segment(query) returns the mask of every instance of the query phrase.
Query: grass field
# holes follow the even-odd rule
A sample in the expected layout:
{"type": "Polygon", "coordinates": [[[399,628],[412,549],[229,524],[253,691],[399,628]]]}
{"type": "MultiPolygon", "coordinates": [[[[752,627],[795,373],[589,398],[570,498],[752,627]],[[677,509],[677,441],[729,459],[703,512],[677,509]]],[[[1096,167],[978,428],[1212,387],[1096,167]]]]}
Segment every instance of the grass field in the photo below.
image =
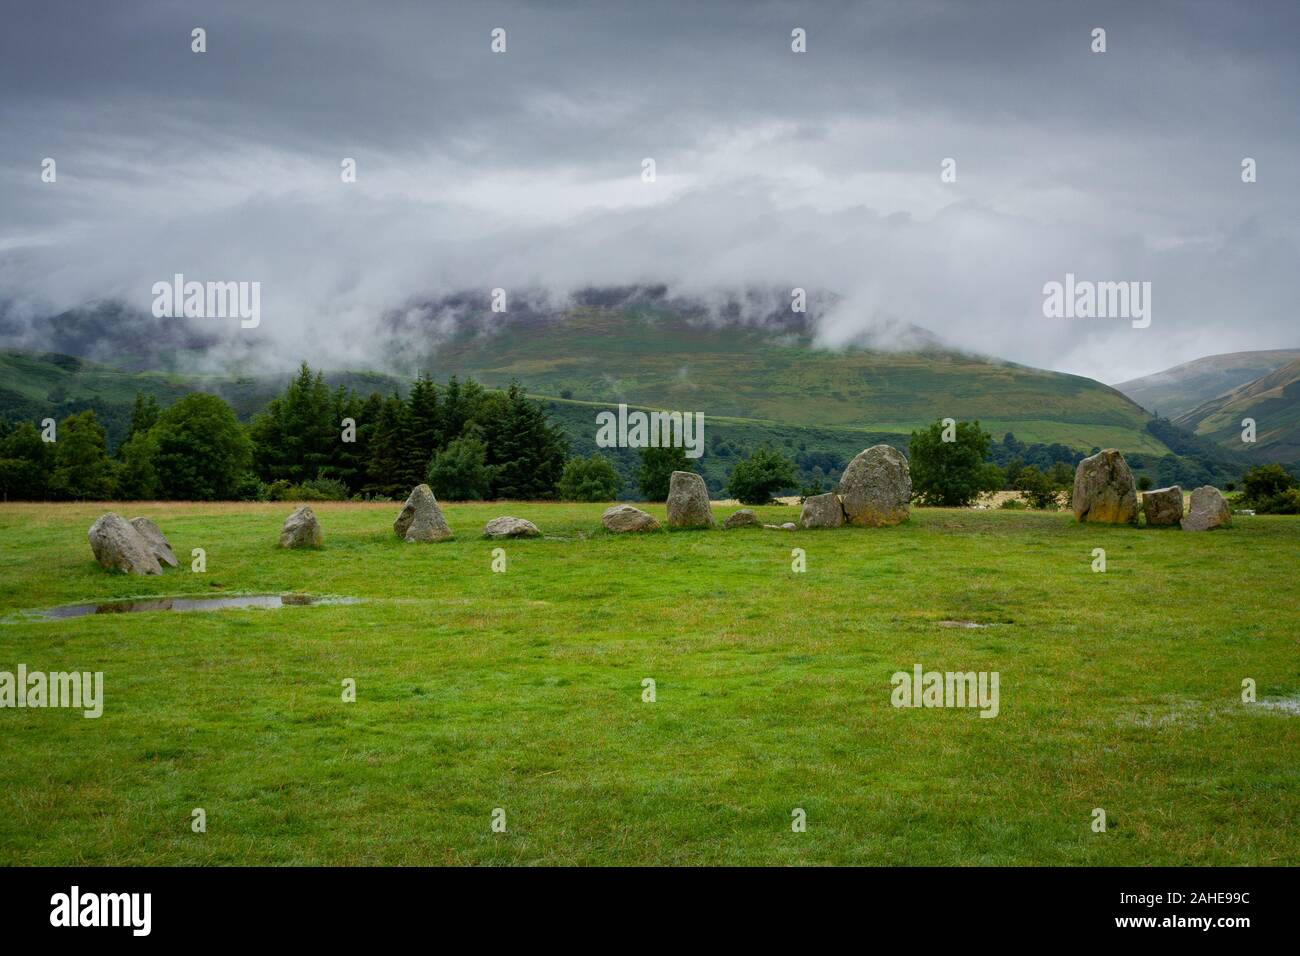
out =
{"type": "MultiPolygon", "coordinates": [[[[786,533],[753,529],[618,537],[598,531],[602,505],[482,504],[446,506],[457,541],[407,546],[390,531],[398,505],[320,504],[325,550],[283,553],[273,547],[288,505],[150,503],[115,508],[157,520],[184,564],[160,578],[113,577],[92,563],[85,531],[104,505],[0,505],[0,669],[104,671],[104,716],[57,709],[0,709],[0,864],[1295,864],[1300,862],[1300,519],[1255,517],[1209,534],[1074,525],[1068,514],[919,510],[899,528],[786,533]],[[76,601],[142,595],[297,591],[364,598],[363,604],[204,613],[107,615],[57,621],[27,619],[17,612],[76,601]],[[1000,715],[984,720],[975,709],[894,709],[889,676],[919,663],[927,670],[1000,672],[1000,715]],[[484,521],[505,512],[534,519],[551,538],[500,543],[478,537],[484,521]],[[207,573],[188,571],[190,549],[207,549],[207,573]],[[791,573],[791,548],[806,549],[807,573],[791,573]],[[1257,681],[1260,704],[1240,700],[1245,677],[1257,681]],[[190,831],[193,808],[206,810],[207,833],[190,831]],[[791,832],[792,809],[806,810],[807,832],[791,832]],[[1107,550],[1107,572],[1091,572],[1095,547],[1107,550]],[[489,569],[496,546],[506,549],[506,573],[489,569]],[[356,680],[357,702],[341,701],[343,679],[356,680]],[[978,621],[985,629],[942,628],[938,621],[978,621]],[[1107,812],[1107,833],[1091,830],[1096,807],[1107,812]],[[491,831],[493,809],[505,809],[506,832],[491,831]],[[641,701],[645,677],[656,680],[656,702],[641,701]]],[[[769,507],[764,520],[792,520],[797,508],[769,507]]]]}

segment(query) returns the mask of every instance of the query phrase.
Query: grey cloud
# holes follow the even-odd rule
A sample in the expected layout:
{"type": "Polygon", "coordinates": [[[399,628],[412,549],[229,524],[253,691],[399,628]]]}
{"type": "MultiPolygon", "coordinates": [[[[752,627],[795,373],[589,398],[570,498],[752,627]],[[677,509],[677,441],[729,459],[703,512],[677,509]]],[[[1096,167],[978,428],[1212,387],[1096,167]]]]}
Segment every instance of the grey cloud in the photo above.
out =
{"type": "Polygon", "coordinates": [[[382,314],[449,291],[506,286],[546,290],[558,299],[578,286],[663,283],[706,297],[734,288],[800,285],[840,296],[821,333],[827,342],[850,341],[864,329],[924,327],[956,345],[1115,382],[1209,352],[1296,345],[1291,286],[1298,252],[1296,6],[1188,3],[1075,5],[1031,3],[655,4],[105,4],[15,5],[0,36],[0,297],[28,319],[97,298],[146,307],[149,285],[172,274],[262,281],[264,360],[377,361],[367,349],[382,314]],[[1153,328],[1137,333],[1121,322],[1051,322],[1040,315],[1040,288],[1068,271],[1090,278],[1153,281],[1153,328]],[[1243,155],[1259,160],[1260,182],[1242,185],[1237,172],[1243,155]],[[358,158],[360,182],[338,183],[340,157],[358,158]],[[209,54],[189,53],[190,27],[209,30],[209,54]],[[507,28],[509,53],[488,53],[488,30],[507,28]],[[808,29],[809,54],[789,53],[789,29],[808,29]],[[1092,26],[1108,29],[1108,53],[1086,51],[1092,26]],[[59,183],[39,183],[39,160],[58,159],[59,183]],[[938,162],[957,158],[958,183],[939,184],[938,162]],[[659,183],[638,180],[642,157],[657,159],[659,183]]]}

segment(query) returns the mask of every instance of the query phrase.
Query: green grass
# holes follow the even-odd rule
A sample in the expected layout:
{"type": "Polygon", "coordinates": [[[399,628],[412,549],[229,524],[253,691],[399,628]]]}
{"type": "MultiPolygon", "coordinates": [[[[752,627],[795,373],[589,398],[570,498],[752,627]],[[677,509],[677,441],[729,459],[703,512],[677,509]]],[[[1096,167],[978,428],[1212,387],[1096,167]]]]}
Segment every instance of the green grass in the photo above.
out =
{"type": "MultiPolygon", "coordinates": [[[[1300,861],[1300,716],[1240,701],[1241,679],[1253,677],[1262,700],[1300,694],[1300,519],[1254,517],[1209,534],[1074,525],[1067,514],[918,510],[903,527],[790,533],[752,529],[617,538],[598,531],[601,505],[448,505],[455,542],[406,546],[390,532],[397,505],[318,505],[327,546],[319,552],[279,552],[272,546],[289,505],[117,505],[123,515],[148,514],[159,522],[187,566],[153,579],[108,575],[92,563],[84,532],[103,505],[0,505],[0,670],[103,670],[106,711],[97,721],[68,710],[0,710],[0,864],[1294,864],[1300,861]],[[16,619],[17,611],[88,599],[143,595],[291,591],[364,597],[362,605],[182,614],[152,613],[47,621],[16,619]],[[1001,673],[1000,716],[981,720],[976,710],[891,708],[890,674],[913,667],[1001,673]],[[504,512],[534,519],[552,539],[493,543],[477,537],[485,520],[504,512]],[[193,547],[207,549],[207,574],[188,572],[193,547]],[[807,550],[808,573],[790,573],[791,548],[807,550]],[[978,620],[985,630],[942,629],[939,620],[978,620]],[[1090,831],[1093,807],[1107,810],[1108,833],[1090,831]],[[206,809],[208,832],[190,832],[192,808],[206,809]],[[807,810],[807,833],[791,833],[792,808],[807,810]],[[1107,573],[1090,572],[1094,547],[1107,549],[1107,573]],[[507,573],[490,572],[491,550],[506,549],[507,573]],[[356,679],[358,702],[340,702],[342,679],[356,679]],[[495,807],[506,809],[507,833],[490,832],[495,807]],[[657,681],[657,702],[641,702],[644,677],[657,681]]],[[[796,508],[759,509],[770,522],[794,518],[796,508]]]]}

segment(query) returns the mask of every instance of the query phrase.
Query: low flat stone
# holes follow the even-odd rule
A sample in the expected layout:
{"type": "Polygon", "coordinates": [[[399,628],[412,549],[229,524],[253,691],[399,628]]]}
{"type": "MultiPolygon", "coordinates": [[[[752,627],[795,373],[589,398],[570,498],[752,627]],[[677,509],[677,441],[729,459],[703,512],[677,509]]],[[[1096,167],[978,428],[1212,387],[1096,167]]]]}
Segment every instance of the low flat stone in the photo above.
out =
{"type": "Polygon", "coordinates": [[[749,509],[739,509],[726,518],[723,524],[724,530],[745,527],[756,526],[760,523],[753,511],[749,509]]]}
{"type": "Polygon", "coordinates": [[[145,541],[151,552],[159,563],[171,567],[178,567],[179,563],[169,543],[156,524],[146,517],[136,517],[129,520],[130,524],[145,541]]]}
{"type": "Polygon", "coordinates": [[[490,538],[536,537],[541,535],[540,530],[531,522],[525,519],[509,516],[501,516],[491,520],[485,525],[484,536],[490,538]]]}
{"type": "Polygon", "coordinates": [[[314,511],[309,506],[300,506],[285,519],[278,545],[282,548],[320,548],[323,543],[323,532],[314,511]]]}
{"type": "Polygon", "coordinates": [[[799,523],[804,528],[836,528],[842,526],[846,520],[842,504],[838,495],[833,492],[805,498],[802,509],[799,523]]]}
{"type": "Polygon", "coordinates": [[[622,504],[612,506],[605,511],[602,516],[602,525],[606,530],[616,533],[626,533],[660,531],[660,525],[651,515],[630,505],[622,504]]]}

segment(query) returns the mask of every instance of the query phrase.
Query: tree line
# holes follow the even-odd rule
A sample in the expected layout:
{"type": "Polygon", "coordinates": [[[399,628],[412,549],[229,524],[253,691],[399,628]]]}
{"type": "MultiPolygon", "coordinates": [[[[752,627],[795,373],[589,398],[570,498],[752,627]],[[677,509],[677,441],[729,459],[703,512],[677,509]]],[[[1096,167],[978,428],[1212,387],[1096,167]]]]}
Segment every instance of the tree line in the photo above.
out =
{"type": "Polygon", "coordinates": [[[240,424],[232,408],[216,394],[192,393],[163,409],[152,396],[137,395],[126,437],[110,456],[105,430],[91,409],[69,415],[55,425],[0,420],[0,493],[6,499],[44,500],[91,499],[249,500],[379,498],[404,497],[414,485],[428,481],[442,498],[556,498],[565,475],[568,447],[565,437],[516,383],[499,392],[453,377],[441,386],[421,375],[404,395],[361,394],[342,388],[330,390],[322,375],[303,364],[284,391],[247,425],[240,424]]]}
{"type": "MultiPolygon", "coordinates": [[[[322,374],[303,363],[285,389],[245,426],[228,403],[216,394],[190,393],[164,409],[153,396],[137,394],[124,440],[110,453],[106,432],[91,408],[70,414],[57,423],[12,422],[0,415],[0,497],[4,500],[379,500],[403,498],[414,485],[425,482],[444,500],[516,499],[604,501],[616,498],[623,480],[604,456],[570,457],[567,439],[538,402],[528,399],[516,382],[500,392],[454,376],[442,385],[420,375],[403,395],[362,394],[341,387],[331,390],[322,374]]],[[[647,500],[666,500],[671,471],[693,468],[682,448],[643,449],[637,481],[647,500]]]]}
{"type": "MultiPolygon", "coordinates": [[[[413,486],[426,481],[443,500],[535,500],[610,501],[617,497],[624,480],[606,456],[570,457],[568,440],[539,402],[527,398],[517,383],[498,391],[453,376],[441,385],[420,375],[403,395],[360,394],[344,387],[332,388],[304,362],[281,393],[245,426],[222,397],[192,392],[163,409],[152,396],[137,394],[124,440],[110,453],[104,428],[91,408],[69,414],[57,423],[10,422],[0,415],[0,498],[7,500],[387,500],[404,498],[413,486]]],[[[923,505],[968,506],[982,491],[1020,490],[1035,507],[1053,507],[1070,491],[1080,452],[1065,446],[1020,443],[1010,432],[997,442],[975,422],[936,423],[912,433],[907,444],[915,497],[923,505]]],[[[828,490],[818,478],[799,486],[799,461],[765,445],[732,465],[725,491],[744,504],[763,504],[780,494],[812,495],[828,490]]],[[[643,501],[665,501],[673,470],[695,470],[683,447],[640,449],[634,481],[643,501]]],[[[1242,504],[1265,512],[1297,508],[1293,477],[1276,464],[1247,481],[1242,504]]],[[[1150,478],[1139,475],[1139,489],[1150,488],[1150,478]]]]}

